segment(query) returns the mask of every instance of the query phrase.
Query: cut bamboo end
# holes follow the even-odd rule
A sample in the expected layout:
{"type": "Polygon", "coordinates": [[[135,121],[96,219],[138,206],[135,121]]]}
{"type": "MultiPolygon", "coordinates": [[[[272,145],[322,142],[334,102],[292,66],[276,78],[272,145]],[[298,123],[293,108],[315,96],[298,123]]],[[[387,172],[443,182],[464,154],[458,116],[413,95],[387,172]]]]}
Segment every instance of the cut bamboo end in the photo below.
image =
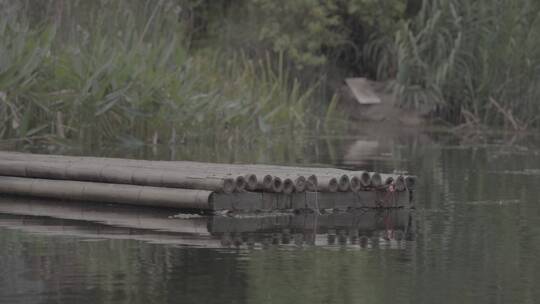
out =
{"type": "Polygon", "coordinates": [[[307,181],[305,177],[301,176],[300,176],[296,178],[294,182],[294,190],[297,192],[304,192],[306,189],[307,185],[307,181]]]}
{"type": "Polygon", "coordinates": [[[257,188],[258,183],[257,176],[254,174],[246,174],[244,177],[246,181],[246,189],[252,191],[256,190],[257,188]]]}
{"type": "Polygon", "coordinates": [[[371,175],[370,177],[371,183],[370,181],[370,186],[377,188],[383,186],[383,181],[381,175],[378,173],[375,172],[370,174],[371,175]]]}
{"type": "Polygon", "coordinates": [[[273,178],[271,175],[263,175],[265,176],[261,179],[263,180],[258,181],[258,189],[261,190],[272,190],[273,178]]]}
{"type": "Polygon", "coordinates": [[[355,192],[357,192],[361,190],[362,188],[361,181],[360,183],[360,178],[357,176],[352,176],[350,179],[350,189],[355,192]]]}
{"type": "Polygon", "coordinates": [[[306,189],[309,191],[310,191],[314,192],[318,190],[318,180],[316,175],[311,175],[307,177],[306,189]]]}
{"type": "Polygon", "coordinates": [[[295,186],[294,182],[289,178],[285,178],[283,181],[283,193],[288,194],[294,192],[295,186]]]}
{"type": "Polygon", "coordinates": [[[235,191],[236,189],[236,181],[232,178],[224,178],[223,181],[223,192],[226,193],[231,193],[235,191]]]}
{"type": "Polygon", "coordinates": [[[369,186],[371,182],[371,178],[369,173],[365,171],[364,171],[357,175],[359,177],[361,186],[364,188],[370,187],[369,186]]]}
{"type": "Polygon", "coordinates": [[[350,189],[350,180],[348,176],[346,175],[341,175],[338,180],[338,190],[344,192],[349,191],[350,189]]]}
{"type": "Polygon", "coordinates": [[[271,191],[274,192],[278,193],[283,192],[283,183],[281,179],[281,178],[274,176],[273,179],[271,191]]]}
{"type": "Polygon", "coordinates": [[[246,183],[247,185],[246,179],[242,176],[237,176],[235,179],[235,187],[237,191],[244,191],[246,188],[246,183]]]}

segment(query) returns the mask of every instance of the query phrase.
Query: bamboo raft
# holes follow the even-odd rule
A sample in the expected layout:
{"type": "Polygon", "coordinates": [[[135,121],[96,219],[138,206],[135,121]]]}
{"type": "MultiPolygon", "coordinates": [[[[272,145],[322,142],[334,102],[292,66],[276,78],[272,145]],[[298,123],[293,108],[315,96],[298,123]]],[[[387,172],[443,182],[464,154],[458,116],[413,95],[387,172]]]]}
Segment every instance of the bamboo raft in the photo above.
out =
{"type": "Polygon", "coordinates": [[[332,168],[291,167],[287,166],[207,163],[186,161],[159,161],[33,154],[10,152],[0,152],[0,194],[47,198],[76,201],[86,201],[209,211],[246,211],[271,210],[328,209],[371,208],[396,208],[409,206],[416,181],[414,176],[362,171],[350,171],[332,168]]]}

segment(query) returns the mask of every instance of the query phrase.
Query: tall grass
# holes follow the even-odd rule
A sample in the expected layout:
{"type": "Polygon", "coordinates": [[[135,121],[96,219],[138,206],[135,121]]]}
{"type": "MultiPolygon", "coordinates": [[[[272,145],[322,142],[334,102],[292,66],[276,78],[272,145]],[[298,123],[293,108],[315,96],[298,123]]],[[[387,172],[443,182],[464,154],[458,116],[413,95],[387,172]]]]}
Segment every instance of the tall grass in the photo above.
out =
{"type": "Polygon", "coordinates": [[[540,111],[540,2],[531,0],[481,0],[477,1],[457,0],[425,0],[418,15],[403,26],[396,35],[394,49],[397,54],[397,73],[394,87],[400,99],[401,105],[435,113],[453,122],[477,125],[503,125],[509,128],[519,130],[540,125],[537,118],[540,111]]]}
{"type": "Polygon", "coordinates": [[[275,132],[291,132],[304,131],[318,119],[311,110],[318,83],[303,84],[292,75],[282,55],[251,58],[238,51],[232,57],[218,48],[190,50],[186,25],[179,16],[181,9],[177,1],[104,1],[95,6],[83,1],[45,1],[46,13],[37,17],[30,14],[33,1],[14,2],[2,0],[2,17],[0,21],[0,137],[61,142],[73,140],[98,145],[111,140],[123,140],[137,142],[180,142],[186,138],[202,136],[220,138],[233,136],[255,136],[275,132]]]}

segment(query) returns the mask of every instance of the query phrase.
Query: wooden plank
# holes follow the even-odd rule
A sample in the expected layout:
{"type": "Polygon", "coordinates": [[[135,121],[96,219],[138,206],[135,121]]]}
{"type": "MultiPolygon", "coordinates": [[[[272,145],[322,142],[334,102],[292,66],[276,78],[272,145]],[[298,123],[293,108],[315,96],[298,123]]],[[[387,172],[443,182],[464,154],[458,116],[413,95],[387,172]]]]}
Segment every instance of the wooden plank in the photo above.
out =
{"type": "Polygon", "coordinates": [[[345,81],[348,86],[351,90],[357,101],[361,104],[377,104],[381,103],[380,97],[378,97],[369,81],[365,78],[347,78],[345,81]]]}

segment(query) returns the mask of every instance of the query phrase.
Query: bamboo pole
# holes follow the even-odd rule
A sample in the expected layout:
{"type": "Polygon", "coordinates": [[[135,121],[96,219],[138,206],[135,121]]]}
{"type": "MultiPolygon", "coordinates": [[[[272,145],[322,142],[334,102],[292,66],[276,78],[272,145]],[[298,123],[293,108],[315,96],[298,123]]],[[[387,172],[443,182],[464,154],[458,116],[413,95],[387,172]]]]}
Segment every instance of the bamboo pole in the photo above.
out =
{"type": "MultiPolygon", "coordinates": [[[[202,163],[190,166],[180,166],[175,162],[159,162],[143,160],[120,159],[110,158],[82,157],[63,156],[53,155],[27,154],[6,152],[0,152],[0,160],[32,162],[39,162],[48,164],[59,163],[65,163],[81,165],[84,167],[102,166],[113,167],[107,172],[111,172],[111,182],[127,183],[127,178],[119,175],[121,171],[126,171],[120,167],[170,170],[181,170],[185,172],[190,172],[188,176],[203,177],[226,178],[235,178],[236,190],[240,191],[246,188],[250,190],[256,189],[257,178],[256,175],[236,172],[234,174],[229,170],[219,170],[217,175],[214,170],[209,170],[208,165],[212,165],[202,163]]],[[[56,171],[51,172],[48,168],[42,169],[41,165],[31,169],[35,176],[57,179],[60,179],[56,171]]]]}
{"type": "MultiPolygon", "coordinates": [[[[159,161],[161,162],[142,160],[119,159],[86,157],[77,157],[50,155],[22,154],[18,153],[0,152],[0,159],[17,160],[22,162],[26,158],[33,161],[48,162],[63,162],[87,165],[112,165],[116,169],[123,166],[137,168],[177,170],[186,170],[195,174],[207,177],[234,177],[231,175],[240,174],[234,178],[237,190],[241,190],[245,188],[251,191],[268,189],[272,187],[269,174],[264,175],[258,172],[262,179],[267,179],[262,185],[258,183],[257,175],[252,173],[244,173],[246,170],[235,168],[226,168],[221,165],[214,167],[217,164],[211,164],[188,162],[184,162],[192,165],[187,166],[180,165],[184,163],[168,161],[159,161]]],[[[126,181],[116,175],[119,183],[126,183],[126,181]]],[[[281,187],[273,187],[273,191],[277,191],[281,187]]],[[[57,178],[54,175],[50,178],[57,178]]],[[[301,183],[301,179],[297,182],[301,183]]]]}
{"type": "MultiPolygon", "coordinates": [[[[387,180],[381,181],[377,179],[372,183],[369,174],[363,171],[349,171],[331,168],[291,167],[287,166],[265,165],[205,163],[188,161],[157,161],[126,159],[108,158],[63,156],[53,155],[30,154],[14,152],[0,152],[0,159],[28,161],[35,160],[40,160],[48,162],[95,163],[119,166],[175,170],[187,170],[201,175],[208,176],[233,178],[237,179],[237,183],[240,188],[245,184],[246,189],[250,191],[267,191],[271,187],[269,181],[268,175],[280,177],[282,181],[286,178],[291,178],[295,183],[295,192],[301,192],[302,186],[295,180],[303,176],[307,180],[305,188],[309,191],[320,191],[317,185],[317,176],[324,175],[336,177],[343,190],[346,184],[342,175],[347,175],[351,180],[353,176],[360,175],[361,182],[364,188],[373,187],[373,184],[380,184],[377,187],[383,186],[387,180]],[[257,186],[254,187],[253,177],[247,178],[249,174],[253,174],[257,180],[257,186]],[[237,175],[242,177],[246,180],[251,178],[251,181],[242,182],[242,178],[237,178],[237,175]],[[262,183],[258,181],[266,178],[266,182],[262,183]]],[[[415,177],[404,176],[406,188],[413,188],[415,183],[415,177]]],[[[398,175],[393,175],[393,179],[397,179],[398,175]]]]}
{"type": "Polygon", "coordinates": [[[142,167],[175,168],[179,167],[184,169],[189,168],[195,170],[209,171],[214,172],[214,171],[223,173],[228,172],[231,174],[241,172],[247,173],[256,172],[266,172],[273,175],[281,175],[286,174],[295,175],[312,174],[317,171],[320,171],[316,174],[321,174],[325,173],[330,175],[337,174],[343,174],[347,171],[337,169],[327,168],[292,167],[284,166],[262,165],[206,163],[186,161],[156,161],[112,158],[82,157],[51,155],[35,154],[27,154],[15,152],[0,152],[0,159],[11,160],[19,160],[23,161],[36,160],[66,162],[85,162],[115,165],[142,167]]]}
{"type": "Polygon", "coordinates": [[[237,177],[236,181],[230,178],[207,177],[199,175],[176,171],[106,165],[88,164],[78,164],[51,162],[47,163],[39,162],[5,161],[0,159],[0,175],[20,177],[38,178],[64,180],[88,181],[121,184],[132,184],[146,186],[166,187],[207,190],[220,192],[231,193],[236,189],[243,189],[245,186],[245,179],[241,176],[237,177]]]}
{"type": "Polygon", "coordinates": [[[322,176],[318,177],[318,191],[325,192],[325,191],[330,192],[336,192],[339,190],[339,186],[338,181],[335,177],[325,176],[322,176]]]}
{"type": "Polygon", "coordinates": [[[143,186],[100,183],[75,181],[40,179],[17,177],[0,176],[0,193],[7,194],[71,200],[79,200],[149,206],[187,209],[212,210],[212,192],[204,190],[178,189],[143,186]]]}

